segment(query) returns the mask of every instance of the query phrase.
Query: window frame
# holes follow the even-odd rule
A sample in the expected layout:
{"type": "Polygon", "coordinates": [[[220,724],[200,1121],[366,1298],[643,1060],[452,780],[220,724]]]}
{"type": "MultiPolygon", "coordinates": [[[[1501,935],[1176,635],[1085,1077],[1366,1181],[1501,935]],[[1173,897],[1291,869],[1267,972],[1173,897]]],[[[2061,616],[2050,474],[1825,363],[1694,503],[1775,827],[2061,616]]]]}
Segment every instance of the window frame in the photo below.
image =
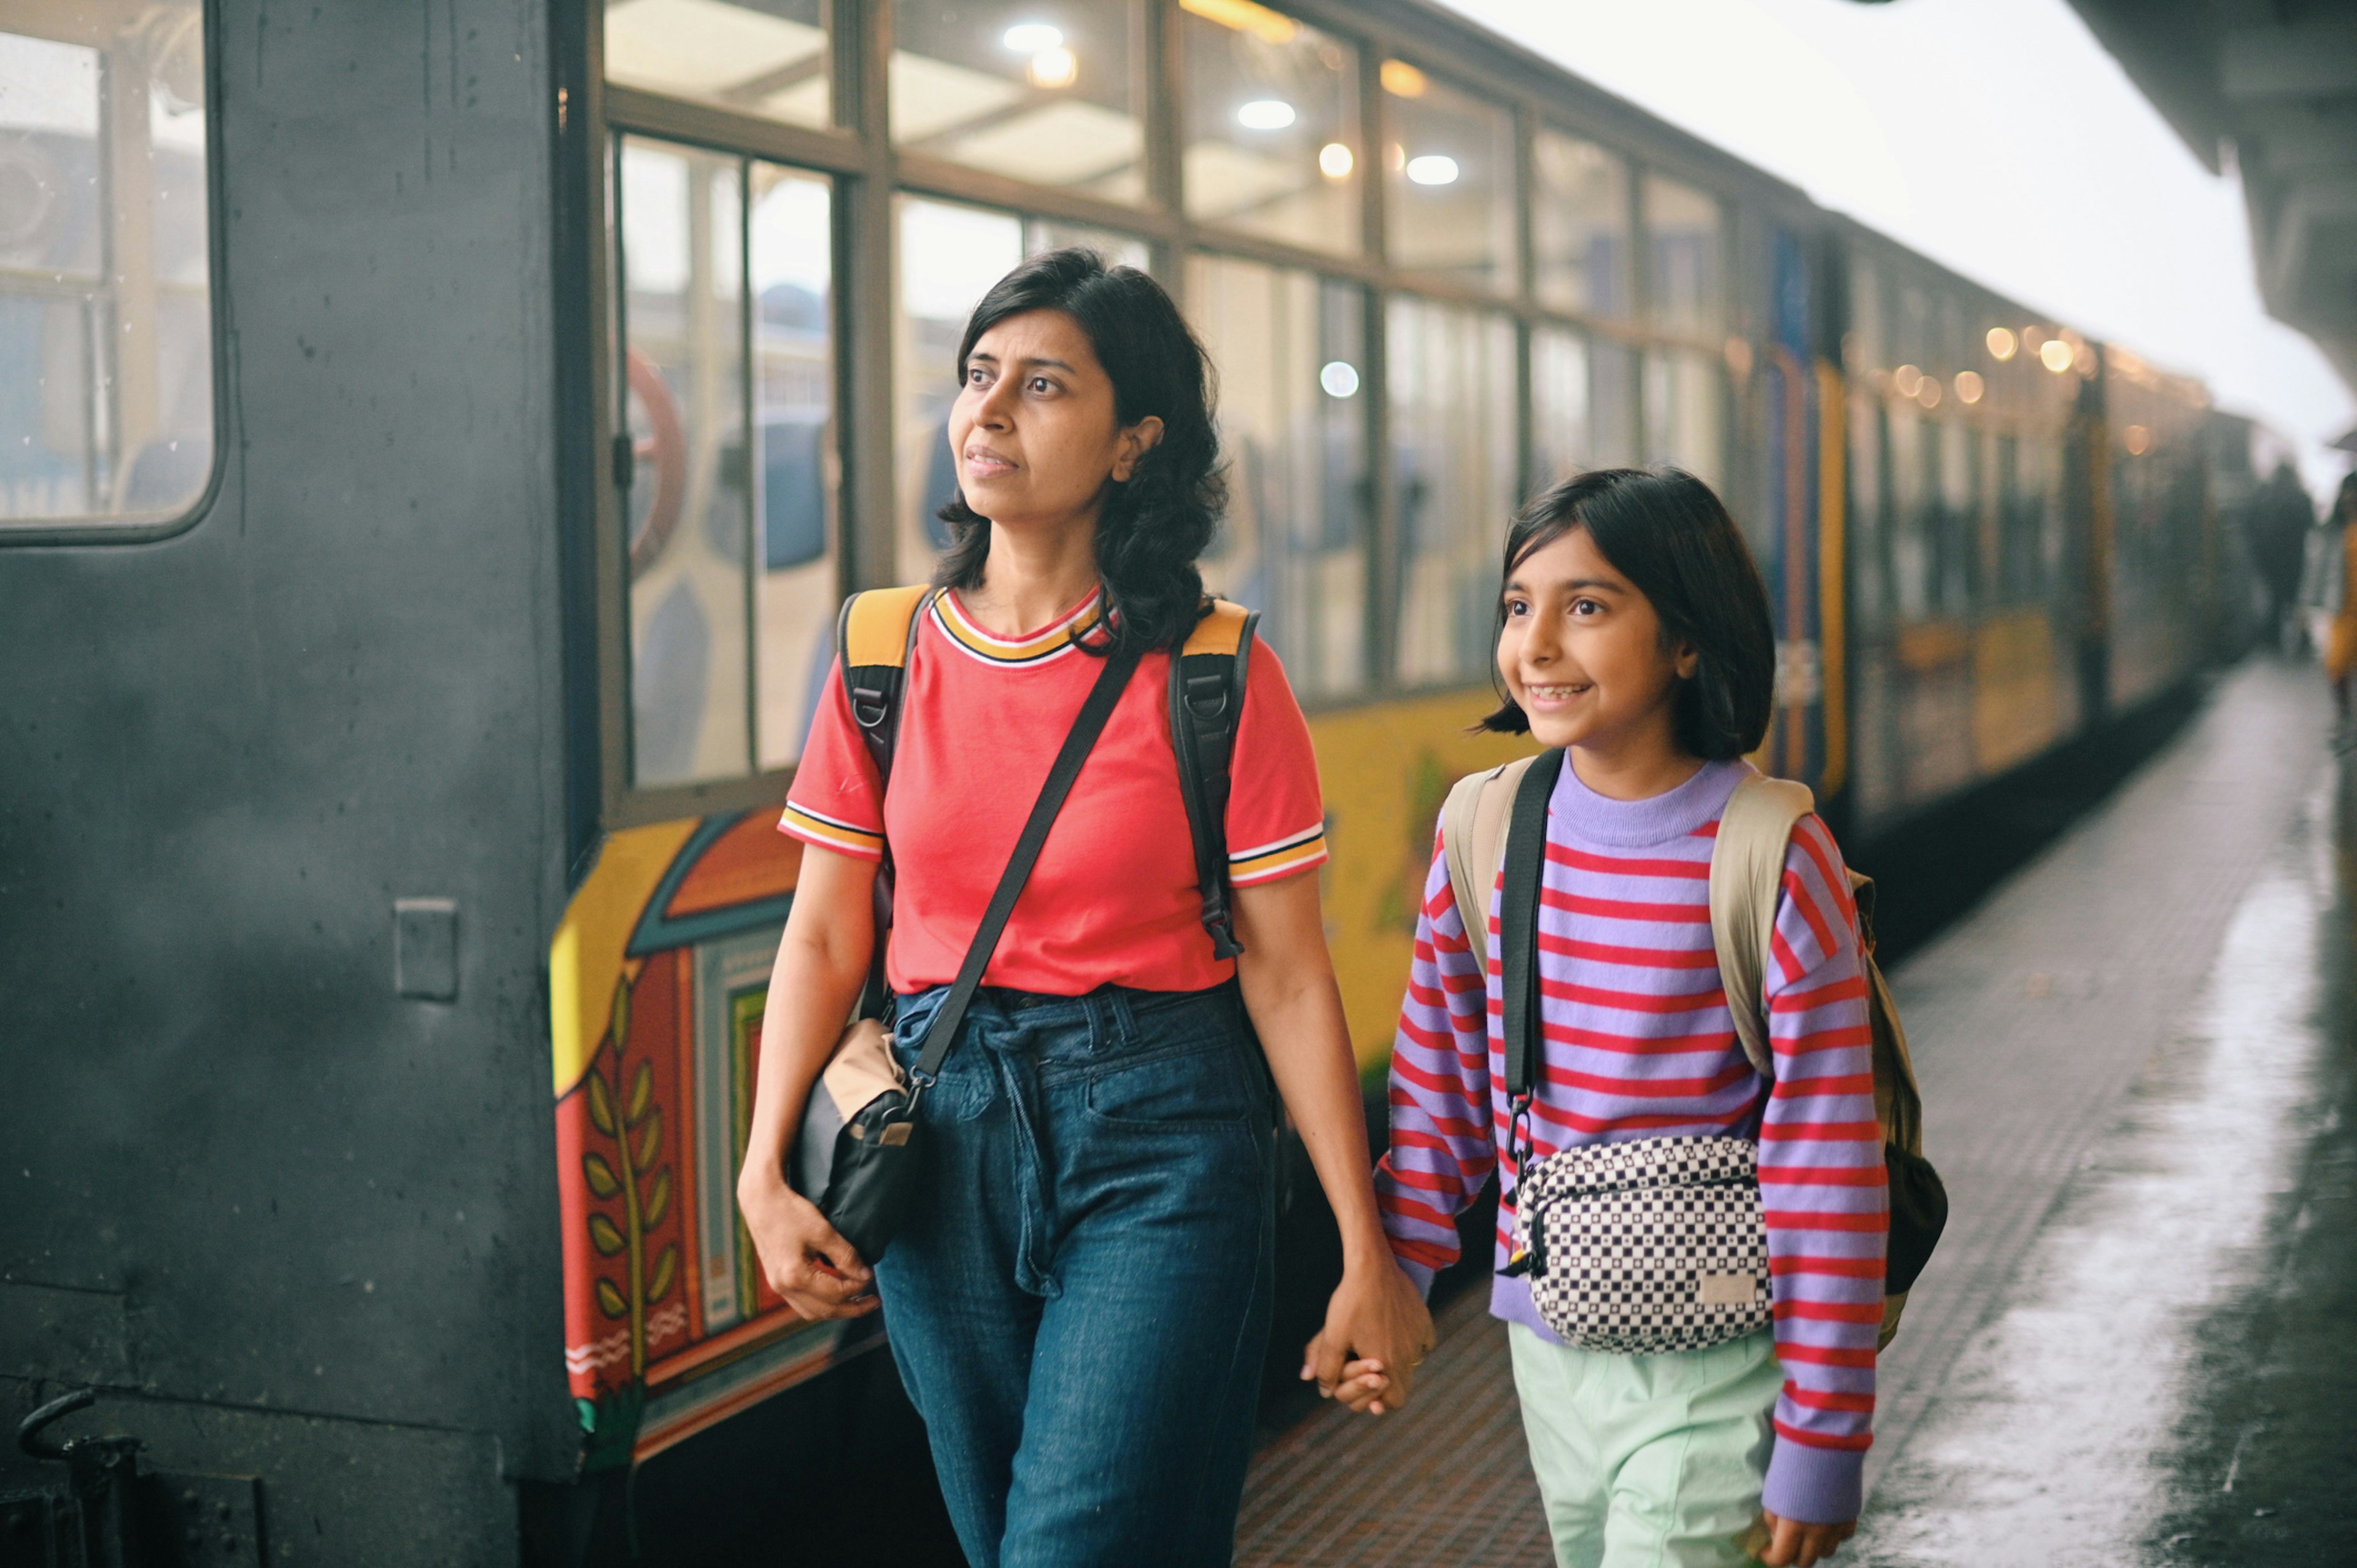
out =
{"type": "Polygon", "coordinates": [[[219,0],[197,0],[204,54],[202,78],[204,89],[206,231],[209,376],[212,393],[210,414],[212,440],[205,482],[187,507],[172,510],[0,521],[0,549],[16,546],[140,545],[173,538],[192,529],[214,510],[225,482],[227,453],[231,443],[227,313],[221,307],[228,277],[226,228],[220,216],[227,210],[227,187],[221,150],[221,106],[222,100],[219,0]]]}

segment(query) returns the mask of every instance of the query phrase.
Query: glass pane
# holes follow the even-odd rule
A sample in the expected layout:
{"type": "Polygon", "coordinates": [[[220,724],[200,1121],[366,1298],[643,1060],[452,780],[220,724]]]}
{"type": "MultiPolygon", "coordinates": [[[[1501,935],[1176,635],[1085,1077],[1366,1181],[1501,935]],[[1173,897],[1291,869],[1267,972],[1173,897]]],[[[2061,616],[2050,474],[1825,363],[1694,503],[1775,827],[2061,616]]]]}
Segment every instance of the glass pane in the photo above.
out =
{"type": "Polygon", "coordinates": [[[1397,662],[1399,679],[1409,685],[1480,680],[1490,665],[1500,556],[1516,496],[1516,373],[1513,328],[1502,316],[1395,296],[1387,314],[1388,387],[1403,566],[1397,662]]]}
{"type": "Polygon", "coordinates": [[[625,343],[626,428],[634,452],[626,505],[635,781],[644,786],[739,776],[750,770],[748,638],[750,472],[745,447],[742,274],[742,168],[737,159],[631,138],[622,147],[619,192],[625,343]]]}
{"type": "Polygon", "coordinates": [[[1717,199],[1690,186],[1658,176],[1648,176],[1643,182],[1643,211],[1647,241],[1647,294],[1652,320],[1666,328],[1700,332],[1717,332],[1723,320],[1724,265],[1721,209],[1717,199]]]}
{"type": "Polygon", "coordinates": [[[1305,247],[1350,254],[1361,248],[1355,51],[1339,39],[1245,0],[1182,0],[1184,180],[1188,215],[1305,247]]]}
{"type": "Polygon", "coordinates": [[[1589,413],[1591,374],[1587,341],[1581,334],[1555,328],[1534,330],[1532,341],[1532,481],[1534,488],[1547,486],[1596,467],[1589,413]]]}
{"type": "Polygon", "coordinates": [[[1348,694],[1363,686],[1368,507],[1363,375],[1363,295],[1357,288],[1297,271],[1200,255],[1187,264],[1187,301],[1219,375],[1219,423],[1231,488],[1228,518],[1202,564],[1209,587],[1265,613],[1260,630],[1282,657],[1296,691],[1312,698],[1348,694]]]}
{"type": "Polygon", "coordinates": [[[162,517],[187,510],[203,491],[211,469],[213,424],[203,27],[197,0],[86,0],[70,7],[38,7],[0,32],[0,521],[162,517]],[[47,16],[57,30],[97,45],[39,36],[47,16]]]}
{"type": "Polygon", "coordinates": [[[1506,112],[1448,86],[1403,61],[1388,60],[1382,69],[1391,138],[1385,150],[1387,222],[1392,259],[1400,265],[1445,275],[1505,294],[1515,287],[1514,157],[1511,119],[1506,112]]]}
{"type": "Polygon", "coordinates": [[[700,102],[743,113],[795,124],[825,127],[832,120],[827,0],[608,0],[605,11],[605,66],[607,81],[621,86],[700,102]]]}
{"type": "Polygon", "coordinates": [[[1692,350],[1655,351],[1646,356],[1644,370],[1646,461],[1681,467],[1717,489],[1723,479],[1722,364],[1717,358],[1692,350]]]}
{"type": "Polygon", "coordinates": [[[755,402],[759,457],[752,471],[759,548],[755,599],[756,761],[764,769],[786,766],[799,757],[817,691],[830,665],[837,596],[834,499],[837,494],[831,301],[831,188],[823,177],[756,162],[752,168],[748,244],[752,288],[755,402]]]}
{"type": "Polygon", "coordinates": [[[1631,313],[1630,178],[1626,164],[1597,145],[1542,129],[1534,138],[1533,233],[1536,295],[1553,308],[1623,318],[1631,313]]]}
{"type": "Polygon", "coordinates": [[[1032,183],[1078,188],[1110,199],[1135,202],[1144,199],[1142,96],[1136,81],[1138,29],[1132,0],[1049,0],[1049,4],[895,0],[889,91],[892,138],[902,148],[1032,183]]]}
{"type": "Polygon", "coordinates": [[[1025,219],[994,210],[902,196],[897,199],[900,287],[895,341],[897,400],[900,413],[896,439],[899,504],[895,556],[902,582],[929,580],[949,533],[936,514],[956,493],[956,467],[947,441],[947,417],[958,390],[955,356],[972,309],[987,290],[1026,256],[1071,245],[1096,250],[1109,263],[1145,269],[1148,252],[1140,240],[1088,226],[1025,219]]]}

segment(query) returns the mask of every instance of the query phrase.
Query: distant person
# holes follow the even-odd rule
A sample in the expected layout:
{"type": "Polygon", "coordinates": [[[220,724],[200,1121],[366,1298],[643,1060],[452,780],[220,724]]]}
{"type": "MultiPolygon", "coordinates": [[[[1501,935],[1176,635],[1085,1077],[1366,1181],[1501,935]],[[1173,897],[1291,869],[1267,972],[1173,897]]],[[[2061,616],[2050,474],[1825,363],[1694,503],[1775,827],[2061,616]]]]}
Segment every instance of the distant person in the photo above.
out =
{"type": "Polygon", "coordinates": [[[2357,731],[2352,731],[2351,681],[2357,669],[2357,596],[2352,596],[2352,553],[2357,549],[2357,471],[2344,478],[2316,540],[2318,547],[2309,553],[2309,579],[2303,596],[2322,628],[2319,640],[2324,670],[2332,685],[2338,722],[2336,745],[2345,751],[2357,742],[2357,731]]]}
{"type": "Polygon", "coordinates": [[[2293,466],[2284,461],[2253,496],[2247,510],[2251,555],[2268,601],[2266,625],[2287,658],[2296,654],[2304,631],[2300,611],[2299,594],[2308,539],[2317,521],[2314,505],[2293,466]]]}
{"type": "MultiPolygon", "coordinates": [[[[1873,1407],[1889,1208],[1856,909],[1837,845],[1813,814],[1792,831],[1766,976],[1774,1081],[1754,1070],[1734,1030],[1714,951],[1707,880],[1716,830],[1771,715],[1775,647],[1765,588],[1738,530],[1709,488],[1683,472],[1589,472],[1533,499],[1506,540],[1495,665],[1506,699],[1483,725],[1567,750],[1547,804],[1544,845],[1507,838],[1507,868],[1543,850],[1536,961],[1540,1060],[1527,1104],[1508,1101],[1494,886],[1487,965],[1472,954],[1445,856],[1436,854],[1426,886],[1391,1079],[1392,1141],[1377,1181],[1393,1249],[1420,1283],[1458,1259],[1456,1220],[1496,1170],[1503,1195],[1491,1312],[1505,1320],[1529,1453],[1561,1565],[1813,1564],[1854,1532],[1873,1407]],[[1774,1283],[1771,1327],[1760,1272],[1713,1272],[1718,1252],[1664,1261],[1692,1269],[1699,1303],[1739,1301],[1744,1316],[1684,1341],[1701,1348],[1608,1349],[1567,1341],[1555,1275],[1543,1300],[1506,1246],[1526,1176],[1545,1169],[1609,1192],[1643,1159],[1669,1188],[1704,1158],[1755,1167],[1774,1283]]],[[[1632,1333],[1589,1342],[1662,1344],[1639,1297],[1632,1333]]]]}
{"type": "Polygon", "coordinates": [[[1307,1146],[1340,1229],[1344,1270],[1308,1359],[1329,1387],[1352,1359],[1366,1402],[1399,1405],[1432,1336],[1429,1314],[1386,1247],[1372,1187],[1358,1076],[1320,918],[1323,807],[1308,728],[1274,651],[1253,643],[1234,736],[1226,826],[1238,959],[1221,958],[1207,929],[1167,707],[1173,651],[1207,611],[1197,565],[1222,499],[1206,357],[1170,298],[1146,274],[1071,249],[1028,260],[989,289],[966,324],[947,437],[959,484],[942,513],[952,533],[910,643],[888,781],[880,779],[839,678],[826,683],[780,825],[807,846],[770,988],[739,1204],[770,1284],[803,1317],[828,1320],[884,1307],[893,1359],[923,1420],[952,1523],[973,1565],[1227,1564],[1251,1449],[1274,1290],[1275,1088],[1307,1146]],[[879,934],[871,896],[888,844],[896,874],[887,959],[898,1065],[909,1076],[971,948],[988,959],[934,1079],[919,1083],[913,1123],[927,1153],[913,1211],[879,1258],[865,1260],[782,1174],[793,1130],[861,991],[879,934]],[[1118,693],[994,949],[976,936],[1076,717],[1101,684],[1118,693]]]}

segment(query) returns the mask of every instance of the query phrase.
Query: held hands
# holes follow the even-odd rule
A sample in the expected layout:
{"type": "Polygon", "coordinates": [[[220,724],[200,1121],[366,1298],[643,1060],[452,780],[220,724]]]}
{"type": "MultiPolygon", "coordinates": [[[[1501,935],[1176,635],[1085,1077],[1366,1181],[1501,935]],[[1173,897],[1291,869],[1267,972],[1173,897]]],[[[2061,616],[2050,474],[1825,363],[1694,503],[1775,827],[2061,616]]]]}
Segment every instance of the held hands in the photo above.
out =
{"type": "Polygon", "coordinates": [[[1357,1412],[1377,1415],[1405,1406],[1415,1369],[1435,1345],[1436,1336],[1428,1312],[1415,1285],[1386,1254],[1363,1264],[1346,1264],[1344,1278],[1330,1300],[1325,1326],[1307,1345],[1301,1380],[1317,1381],[1321,1397],[1337,1399],[1357,1412]]]}
{"type": "Polygon", "coordinates": [[[749,1169],[738,1186],[738,1206],[750,1233],[769,1283],[798,1316],[813,1321],[864,1316],[881,1305],[874,1290],[873,1272],[814,1205],[775,1177],[762,1182],[749,1169]]]}
{"type": "Polygon", "coordinates": [[[1769,1568],[1812,1568],[1822,1560],[1830,1559],[1840,1546],[1853,1535],[1857,1528],[1855,1520],[1830,1524],[1810,1523],[1784,1518],[1764,1511],[1745,1545],[1769,1568]]]}

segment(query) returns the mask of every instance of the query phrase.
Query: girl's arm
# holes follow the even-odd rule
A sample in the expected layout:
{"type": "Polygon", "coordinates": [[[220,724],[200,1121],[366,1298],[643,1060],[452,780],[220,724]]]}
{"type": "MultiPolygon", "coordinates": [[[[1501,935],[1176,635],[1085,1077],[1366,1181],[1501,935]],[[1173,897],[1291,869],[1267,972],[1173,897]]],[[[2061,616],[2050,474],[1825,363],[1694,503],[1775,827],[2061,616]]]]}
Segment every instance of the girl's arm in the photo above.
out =
{"type": "Polygon", "coordinates": [[[875,933],[871,899],[877,864],[805,843],[798,884],[768,989],[747,1155],[737,1183],[737,1199],[770,1285],[798,1315],[812,1320],[861,1316],[879,1305],[872,1290],[872,1272],[812,1203],[787,1187],[782,1165],[800,1124],[808,1095],[833,1053],[867,973],[875,933]]]}
{"type": "Polygon", "coordinates": [[[1344,1277],[1331,1298],[1325,1326],[1305,1350],[1306,1360],[1323,1390],[1331,1393],[1343,1380],[1345,1364],[1357,1359],[1351,1375],[1387,1377],[1389,1384],[1372,1409],[1405,1403],[1414,1369],[1436,1342],[1429,1315],[1415,1286],[1394,1262],[1376,1209],[1357,1071],[1323,930],[1317,876],[1304,875],[1235,889],[1232,912],[1243,952],[1237,961],[1242,995],[1293,1122],[1299,1131],[1340,1228],[1344,1253],[1344,1277]]]}

